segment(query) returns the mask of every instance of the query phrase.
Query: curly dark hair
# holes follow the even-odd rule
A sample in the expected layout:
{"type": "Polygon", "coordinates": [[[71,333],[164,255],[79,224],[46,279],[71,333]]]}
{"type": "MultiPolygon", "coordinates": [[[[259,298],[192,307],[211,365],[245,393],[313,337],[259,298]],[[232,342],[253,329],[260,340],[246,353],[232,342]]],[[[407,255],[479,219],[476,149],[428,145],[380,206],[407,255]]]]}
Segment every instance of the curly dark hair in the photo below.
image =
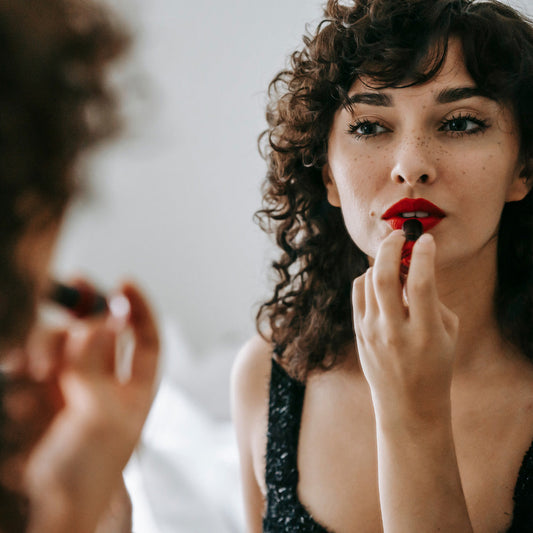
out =
{"type": "MultiPolygon", "coordinates": [[[[91,0],[0,0],[0,189],[0,337],[2,350],[23,342],[33,321],[36,305],[35,281],[17,252],[21,239],[30,231],[38,231],[59,223],[70,200],[78,188],[78,160],[88,149],[117,131],[120,123],[115,94],[110,86],[106,72],[110,62],[125,52],[129,42],[129,35],[103,8],[91,0]]],[[[0,532],[20,532],[25,530],[27,517],[27,502],[13,488],[2,485],[0,489],[0,532]]],[[[35,439],[35,428],[21,428],[1,410],[0,415],[0,465],[35,439]]],[[[18,386],[0,375],[0,394],[3,399],[9,387],[18,386]]]]}
{"type": "Polygon", "coordinates": [[[79,157],[89,148],[115,131],[119,123],[115,107],[115,98],[108,85],[105,69],[109,62],[123,52],[129,40],[126,33],[95,3],[81,0],[0,0],[0,158],[2,165],[0,172],[0,314],[0,337],[1,341],[23,339],[31,322],[33,305],[32,280],[21,272],[20,265],[13,259],[18,242],[28,228],[58,222],[77,186],[77,165],[79,157]]]}
{"type": "MultiPolygon", "coordinates": [[[[514,112],[521,137],[521,150],[526,166],[525,179],[531,179],[531,159],[533,155],[533,27],[531,21],[510,7],[495,0],[354,0],[350,3],[328,0],[323,18],[313,35],[304,35],[302,49],[291,54],[289,67],[278,74],[269,85],[268,128],[259,139],[268,168],[263,190],[263,208],[255,214],[263,230],[273,234],[282,251],[279,259],[273,263],[276,280],[273,296],[262,304],[257,315],[257,330],[272,342],[278,355],[293,375],[303,379],[312,368],[326,369],[340,362],[343,345],[354,339],[350,298],[352,281],[369,267],[367,257],[349,238],[340,210],[328,203],[321,170],[327,161],[327,140],[335,112],[342,106],[349,106],[347,93],[357,78],[371,78],[373,86],[381,88],[404,87],[425,83],[436,75],[444,63],[450,37],[458,37],[462,43],[466,67],[475,82],[490,98],[508,105],[514,112]]],[[[529,357],[533,357],[533,329],[530,322],[533,305],[533,195],[530,191],[524,200],[505,205],[500,224],[498,244],[498,282],[495,297],[499,324],[503,335],[529,357]]]]}

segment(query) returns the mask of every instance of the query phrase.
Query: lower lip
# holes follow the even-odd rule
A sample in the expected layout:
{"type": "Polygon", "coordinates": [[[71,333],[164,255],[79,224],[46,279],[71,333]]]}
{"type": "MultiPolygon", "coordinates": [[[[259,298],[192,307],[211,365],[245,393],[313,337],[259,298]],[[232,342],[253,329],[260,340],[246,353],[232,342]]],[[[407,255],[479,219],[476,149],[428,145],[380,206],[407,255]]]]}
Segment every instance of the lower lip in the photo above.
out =
{"type": "Polygon", "coordinates": [[[422,225],[424,233],[433,228],[444,219],[441,217],[431,216],[420,218],[414,217],[406,218],[399,216],[397,217],[392,217],[385,220],[390,226],[394,230],[401,230],[405,221],[411,219],[415,219],[419,221],[422,225]]]}

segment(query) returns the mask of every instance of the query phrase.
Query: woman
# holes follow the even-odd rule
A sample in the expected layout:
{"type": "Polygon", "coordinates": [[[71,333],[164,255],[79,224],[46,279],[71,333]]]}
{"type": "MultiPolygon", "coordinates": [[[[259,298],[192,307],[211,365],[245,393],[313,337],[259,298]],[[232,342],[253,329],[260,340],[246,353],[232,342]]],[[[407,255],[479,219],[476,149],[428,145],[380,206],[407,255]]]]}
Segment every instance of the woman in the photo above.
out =
{"type": "Polygon", "coordinates": [[[272,298],[263,304],[257,318],[262,335],[248,342],[236,360],[233,377],[234,407],[249,531],[411,532],[415,531],[488,532],[533,531],[533,344],[531,313],[533,306],[533,206],[531,173],[533,152],[533,26],[524,16],[495,0],[358,0],[348,3],[329,0],[323,22],[272,83],[266,137],[268,170],[262,215],[265,228],[273,232],[283,253],[273,267],[279,276],[272,298]],[[417,219],[425,232],[414,245],[405,286],[399,276],[404,237],[400,229],[406,219],[417,219]]]}
{"type": "Polygon", "coordinates": [[[158,336],[152,315],[144,298],[134,284],[124,284],[117,299],[111,301],[111,314],[84,320],[74,320],[63,329],[43,330],[35,325],[36,310],[49,291],[49,262],[65,210],[78,187],[80,160],[87,150],[117,130],[118,118],[114,94],[109,87],[107,68],[127,47],[127,38],[100,7],[84,0],[21,0],[0,3],[0,157],[2,164],[0,175],[2,222],[0,229],[0,362],[1,367],[0,466],[0,532],[78,533],[131,531],[131,518],[120,475],[137,441],[152,400],[158,351],[158,336]],[[117,337],[127,328],[135,338],[131,376],[125,384],[117,380],[114,361],[117,337]]]}

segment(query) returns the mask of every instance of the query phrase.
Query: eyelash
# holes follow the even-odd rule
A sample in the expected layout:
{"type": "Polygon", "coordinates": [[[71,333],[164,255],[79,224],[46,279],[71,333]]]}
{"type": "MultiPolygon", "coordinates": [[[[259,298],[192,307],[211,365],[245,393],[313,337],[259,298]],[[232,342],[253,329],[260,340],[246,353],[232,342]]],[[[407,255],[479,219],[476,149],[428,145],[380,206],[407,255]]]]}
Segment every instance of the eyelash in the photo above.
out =
{"type": "MultiPolygon", "coordinates": [[[[485,132],[490,125],[485,121],[468,114],[460,114],[441,121],[441,125],[438,131],[444,131],[445,127],[456,121],[464,120],[473,122],[478,127],[465,131],[448,131],[453,137],[460,137],[464,135],[473,135],[485,132]]],[[[369,134],[366,135],[358,132],[359,128],[366,126],[377,126],[389,131],[383,124],[378,121],[363,119],[351,124],[349,124],[347,133],[353,136],[358,140],[362,139],[366,140],[377,136],[384,132],[369,134]]]]}
{"type": "Polygon", "coordinates": [[[377,133],[365,135],[357,132],[358,129],[363,126],[378,126],[387,129],[381,123],[377,121],[373,121],[367,119],[359,120],[354,123],[348,125],[348,133],[353,136],[357,139],[368,139],[380,135],[377,133]]]}
{"type": "Polygon", "coordinates": [[[484,132],[488,129],[489,125],[486,121],[477,118],[467,113],[465,114],[460,114],[456,116],[452,116],[451,118],[443,120],[439,129],[439,131],[443,131],[445,127],[452,123],[452,122],[461,120],[470,121],[477,125],[477,127],[471,130],[465,131],[447,131],[455,137],[459,137],[465,135],[472,135],[479,134],[484,132]]]}

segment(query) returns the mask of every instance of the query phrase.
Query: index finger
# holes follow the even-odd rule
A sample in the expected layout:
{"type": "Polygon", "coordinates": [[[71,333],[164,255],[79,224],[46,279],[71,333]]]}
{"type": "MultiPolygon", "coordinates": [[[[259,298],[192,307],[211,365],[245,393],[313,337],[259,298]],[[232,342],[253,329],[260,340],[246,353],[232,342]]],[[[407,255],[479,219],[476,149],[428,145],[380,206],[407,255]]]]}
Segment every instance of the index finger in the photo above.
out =
{"type": "Polygon", "coordinates": [[[135,338],[135,347],[132,364],[131,377],[134,380],[143,380],[153,381],[155,377],[160,347],[160,343],[158,330],[154,316],[146,300],[137,287],[131,283],[126,283],[121,287],[121,291],[129,301],[131,306],[129,322],[132,327],[135,338]]]}
{"type": "Polygon", "coordinates": [[[373,281],[374,289],[380,310],[385,314],[393,317],[402,316],[405,312],[402,300],[402,289],[399,275],[401,250],[405,240],[401,231],[398,230],[393,232],[384,240],[379,249],[376,258],[373,269],[373,281]]]}
{"type": "Polygon", "coordinates": [[[439,309],[440,303],[437,291],[435,273],[435,259],[436,247],[433,237],[429,234],[423,234],[416,242],[413,248],[413,252],[409,271],[406,284],[409,303],[409,314],[415,321],[422,320],[434,320],[440,317],[439,309]]]}

